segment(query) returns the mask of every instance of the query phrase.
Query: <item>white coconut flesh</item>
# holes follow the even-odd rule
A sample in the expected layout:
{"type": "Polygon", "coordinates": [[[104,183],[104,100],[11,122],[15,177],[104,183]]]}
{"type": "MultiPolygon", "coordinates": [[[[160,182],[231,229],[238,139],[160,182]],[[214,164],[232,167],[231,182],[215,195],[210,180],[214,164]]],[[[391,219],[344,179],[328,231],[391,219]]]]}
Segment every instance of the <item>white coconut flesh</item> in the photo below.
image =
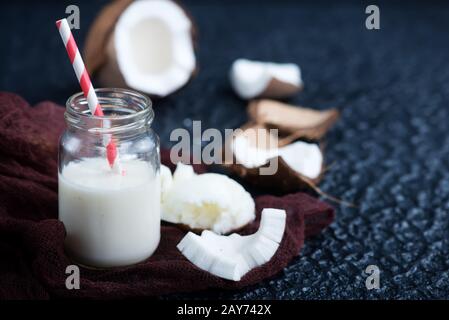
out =
{"type": "Polygon", "coordinates": [[[238,163],[248,168],[256,168],[264,165],[272,158],[279,156],[286,162],[289,167],[304,176],[311,179],[318,178],[322,170],[323,160],[323,155],[318,145],[313,143],[307,143],[302,141],[298,141],[280,148],[272,148],[268,149],[255,147],[251,145],[247,137],[243,136],[237,136],[233,142],[233,152],[238,163]]]}
{"type": "Polygon", "coordinates": [[[192,22],[181,8],[175,2],[164,0],[142,0],[131,3],[116,22],[114,33],[114,43],[118,67],[127,85],[132,88],[154,95],[165,96],[175,91],[184,85],[190,78],[195,68],[195,59],[192,38],[192,22]]]}
{"type": "Polygon", "coordinates": [[[249,99],[260,96],[268,87],[271,81],[275,79],[284,83],[300,88],[302,85],[301,72],[298,65],[291,63],[287,63],[283,64],[267,62],[253,61],[245,59],[238,59],[232,65],[230,73],[230,79],[232,87],[239,96],[244,99],[249,99]]]}
{"type": "Polygon", "coordinates": [[[238,281],[248,272],[254,268],[262,265],[271,260],[278,248],[284,234],[286,222],[286,214],[285,210],[266,208],[262,210],[260,227],[256,233],[246,236],[242,236],[235,233],[228,236],[219,235],[207,230],[203,231],[200,236],[190,232],[181,240],[177,247],[187,259],[199,268],[217,276],[229,280],[238,281]]]}
{"type": "Polygon", "coordinates": [[[235,181],[224,175],[213,173],[195,174],[191,166],[178,163],[172,178],[168,176],[167,170],[164,170],[166,177],[162,177],[162,212],[161,216],[163,220],[173,223],[183,224],[188,226],[193,229],[208,229],[220,234],[227,233],[233,230],[240,228],[255,219],[255,204],[253,199],[249,193],[239,184],[235,181]]]}
{"type": "Polygon", "coordinates": [[[163,165],[161,165],[160,169],[161,193],[161,201],[163,201],[163,197],[171,187],[171,186],[173,182],[173,178],[171,172],[169,168],[163,165]]]}

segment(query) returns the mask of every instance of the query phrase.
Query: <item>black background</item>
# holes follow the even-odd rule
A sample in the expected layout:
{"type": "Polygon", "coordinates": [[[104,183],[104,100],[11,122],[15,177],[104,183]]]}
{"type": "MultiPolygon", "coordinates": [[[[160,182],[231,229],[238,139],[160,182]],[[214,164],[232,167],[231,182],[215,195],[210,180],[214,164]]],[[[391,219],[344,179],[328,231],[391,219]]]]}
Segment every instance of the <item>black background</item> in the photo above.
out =
{"type": "MultiPolygon", "coordinates": [[[[203,128],[236,128],[246,121],[246,103],[234,95],[228,82],[228,71],[233,60],[240,57],[280,62],[296,62],[302,67],[305,90],[289,102],[319,109],[338,107],[343,116],[327,137],[326,159],[333,165],[321,185],[323,190],[338,197],[359,204],[358,209],[336,205],[337,219],[321,236],[308,240],[301,254],[281,274],[254,287],[237,292],[209,292],[169,296],[180,298],[305,298],[449,298],[449,134],[449,67],[449,4],[442,2],[420,2],[398,1],[381,2],[275,1],[202,1],[185,1],[199,28],[198,53],[199,73],[186,88],[166,99],[155,102],[156,118],[154,124],[164,146],[170,146],[169,134],[172,129],[182,127],[190,128],[192,120],[202,120],[203,128]],[[381,30],[370,31],[365,28],[365,6],[378,3],[381,14],[381,30]],[[380,268],[381,289],[368,291],[365,287],[365,267],[373,263],[380,268]]],[[[31,103],[52,99],[61,104],[79,88],[54,23],[58,19],[65,16],[65,7],[70,4],[78,4],[81,11],[81,29],[73,32],[81,48],[88,29],[98,11],[106,1],[14,1],[0,4],[0,90],[13,91],[23,96],[31,103]]]]}

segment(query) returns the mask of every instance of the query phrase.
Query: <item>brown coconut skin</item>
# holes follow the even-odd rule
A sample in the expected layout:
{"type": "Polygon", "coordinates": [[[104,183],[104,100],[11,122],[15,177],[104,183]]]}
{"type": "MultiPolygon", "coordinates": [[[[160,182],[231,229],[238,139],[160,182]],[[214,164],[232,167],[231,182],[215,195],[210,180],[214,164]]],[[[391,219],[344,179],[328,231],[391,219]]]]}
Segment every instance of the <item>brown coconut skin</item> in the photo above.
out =
{"type": "Polygon", "coordinates": [[[267,86],[256,98],[279,98],[279,99],[291,97],[303,90],[303,84],[297,86],[287,82],[284,82],[276,78],[272,78],[269,82],[267,86]]]}
{"type": "MultiPolygon", "coordinates": [[[[113,37],[115,25],[122,14],[134,0],[116,0],[105,6],[98,14],[88,32],[84,48],[84,54],[86,67],[90,74],[97,77],[101,86],[110,87],[120,87],[125,88],[129,87],[126,82],[121,73],[116,58],[115,47],[113,37]]],[[[197,40],[198,34],[196,24],[191,15],[178,1],[172,1],[181,8],[192,23],[191,34],[194,51],[197,51],[197,40]]],[[[169,94],[173,94],[186,86],[198,72],[198,66],[196,61],[196,66],[191,75],[190,79],[182,87],[169,94]]],[[[162,98],[163,97],[153,94],[147,94],[154,99],[162,98]]]]}
{"type": "Polygon", "coordinates": [[[251,101],[248,106],[247,111],[249,117],[251,121],[269,128],[278,128],[281,136],[279,140],[280,146],[288,144],[299,138],[311,140],[317,140],[322,139],[327,132],[335,123],[339,117],[339,111],[335,108],[322,111],[306,108],[294,106],[276,101],[262,99],[251,101]],[[309,126],[293,124],[291,120],[296,118],[309,119],[315,123],[309,126]],[[289,124],[282,120],[282,115],[288,116],[289,124]]]}
{"type": "MultiPolygon", "coordinates": [[[[277,157],[278,165],[278,171],[273,175],[260,175],[259,171],[261,167],[249,168],[237,163],[235,156],[232,154],[231,141],[233,140],[228,140],[222,150],[222,166],[232,173],[238,176],[254,186],[259,187],[264,189],[268,189],[280,194],[304,190],[317,191],[317,186],[323,177],[325,170],[324,164],[319,175],[316,179],[311,179],[302,175],[288,166],[288,165],[281,157],[277,157]],[[232,159],[226,159],[226,155],[232,155],[232,159]]],[[[244,131],[251,128],[257,129],[264,128],[268,129],[268,128],[260,124],[250,122],[240,127],[244,131]]],[[[282,140],[281,137],[278,141],[278,146],[281,147],[293,142],[286,139],[282,140]]],[[[320,143],[320,149],[323,155],[323,161],[325,148],[324,143],[320,143]]]]}
{"type": "Polygon", "coordinates": [[[286,162],[281,157],[277,157],[278,165],[278,171],[273,175],[260,175],[259,171],[261,167],[252,168],[248,168],[240,164],[236,164],[235,158],[233,164],[225,163],[222,165],[233,173],[251,184],[251,185],[265,189],[270,189],[277,193],[287,193],[304,190],[310,190],[315,191],[316,187],[321,180],[324,172],[324,166],[320,174],[317,178],[313,179],[308,178],[300,174],[296,171],[290,168],[286,162]]]}
{"type": "Polygon", "coordinates": [[[125,80],[122,75],[120,71],[119,66],[116,59],[116,53],[115,49],[113,33],[112,33],[108,40],[105,50],[107,59],[107,62],[101,66],[98,70],[97,75],[99,83],[106,87],[128,87],[125,80]]]}
{"type": "Polygon", "coordinates": [[[106,52],[108,41],[113,31],[115,24],[122,13],[134,0],[115,0],[103,8],[96,17],[88,32],[84,48],[84,58],[87,70],[93,75],[97,70],[105,64],[107,59],[106,52]]]}

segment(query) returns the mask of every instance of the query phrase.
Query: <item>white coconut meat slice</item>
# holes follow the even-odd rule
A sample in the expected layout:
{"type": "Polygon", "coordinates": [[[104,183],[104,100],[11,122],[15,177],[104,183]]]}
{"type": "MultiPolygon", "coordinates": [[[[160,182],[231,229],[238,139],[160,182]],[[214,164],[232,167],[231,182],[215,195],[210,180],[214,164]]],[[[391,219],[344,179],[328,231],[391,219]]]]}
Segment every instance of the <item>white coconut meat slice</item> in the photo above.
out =
{"type": "Polygon", "coordinates": [[[289,167],[306,177],[313,179],[318,178],[321,173],[323,164],[323,156],[321,151],[318,145],[313,143],[307,143],[302,141],[298,141],[293,143],[279,149],[279,154],[289,167]]]}
{"type": "Polygon", "coordinates": [[[233,150],[237,163],[249,168],[255,168],[265,165],[272,158],[279,156],[286,162],[288,166],[305,177],[312,179],[318,178],[322,171],[323,159],[322,153],[318,145],[314,143],[307,143],[302,141],[298,141],[280,148],[272,148],[268,149],[260,148],[251,145],[248,138],[242,135],[238,135],[233,142],[233,150]]]}
{"type": "Polygon", "coordinates": [[[178,163],[177,167],[173,176],[170,188],[164,190],[162,197],[162,220],[174,223],[182,224],[186,225],[192,229],[208,229],[220,234],[229,232],[242,227],[255,219],[255,204],[250,194],[239,184],[225,175],[213,173],[195,174],[191,166],[178,163]]]}
{"type": "Polygon", "coordinates": [[[131,3],[121,15],[116,24],[112,38],[114,52],[109,54],[115,57],[119,71],[126,85],[132,88],[149,94],[163,97],[175,91],[188,82],[195,68],[195,60],[192,36],[192,22],[181,7],[174,2],[166,0],[141,0],[131,3]]]}
{"type": "Polygon", "coordinates": [[[228,236],[218,235],[210,231],[206,230],[199,236],[190,231],[181,241],[177,247],[187,259],[199,268],[219,277],[234,281],[238,281],[248,272],[254,268],[262,265],[269,261],[273,257],[277,250],[284,234],[286,222],[286,214],[285,210],[265,208],[262,212],[260,227],[256,233],[246,236],[242,236],[235,233],[228,236]]]}
{"type": "Polygon", "coordinates": [[[230,78],[231,84],[236,93],[243,99],[250,99],[259,97],[282,98],[291,96],[300,91],[303,87],[303,83],[301,77],[301,72],[298,65],[291,63],[284,63],[286,64],[267,62],[253,61],[245,59],[238,59],[232,65],[230,73],[230,78]]]}
{"type": "Polygon", "coordinates": [[[230,259],[222,255],[223,250],[215,250],[216,246],[211,243],[206,241],[201,237],[190,231],[181,241],[177,246],[177,247],[187,259],[202,269],[220,277],[236,281],[240,280],[241,274],[238,263],[234,259],[230,259]]]}

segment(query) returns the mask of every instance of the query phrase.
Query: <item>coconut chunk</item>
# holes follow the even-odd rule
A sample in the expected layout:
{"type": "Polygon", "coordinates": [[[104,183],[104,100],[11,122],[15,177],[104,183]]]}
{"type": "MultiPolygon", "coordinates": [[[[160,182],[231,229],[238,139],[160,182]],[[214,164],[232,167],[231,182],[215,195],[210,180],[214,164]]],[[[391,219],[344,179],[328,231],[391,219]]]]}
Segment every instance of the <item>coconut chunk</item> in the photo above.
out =
{"type": "Polygon", "coordinates": [[[298,65],[291,63],[285,63],[285,64],[266,62],[253,61],[245,59],[238,59],[232,65],[230,73],[230,78],[231,84],[236,93],[243,99],[250,99],[260,97],[282,98],[292,96],[301,90],[303,86],[300,69],[298,65]]]}
{"type": "Polygon", "coordinates": [[[162,196],[170,189],[173,182],[173,178],[170,169],[164,165],[161,164],[160,168],[161,186],[161,192],[162,196]]]}
{"type": "Polygon", "coordinates": [[[302,141],[298,141],[280,148],[261,148],[251,145],[249,140],[246,136],[238,135],[233,142],[233,150],[237,163],[241,164],[247,168],[256,168],[265,165],[271,159],[279,156],[284,160],[289,167],[304,176],[311,179],[317,178],[321,174],[323,163],[323,155],[318,145],[314,143],[307,143],[302,141]]]}
{"type": "Polygon", "coordinates": [[[238,281],[241,277],[238,263],[228,257],[223,256],[223,250],[215,250],[214,246],[209,243],[205,242],[203,238],[190,231],[181,241],[177,246],[177,247],[190,262],[195,261],[195,265],[206,271],[223,278],[238,281]]]}
{"type": "Polygon", "coordinates": [[[163,191],[162,200],[162,220],[185,225],[192,229],[208,229],[220,234],[229,232],[242,227],[251,221],[255,219],[255,204],[250,194],[239,184],[225,175],[213,173],[195,174],[191,166],[178,163],[173,178],[170,188],[163,191]]]}
{"type": "Polygon", "coordinates": [[[206,230],[199,236],[190,231],[181,241],[177,247],[187,259],[199,268],[217,276],[229,280],[238,281],[248,272],[252,269],[262,265],[269,261],[273,257],[277,250],[284,234],[286,223],[286,214],[285,210],[266,208],[262,210],[260,227],[256,233],[246,236],[241,236],[235,233],[228,236],[218,235],[210,231],[206,230]]]}
{"type": "Polygon", "coordinates": [[[120,17],[115,27],[114,40],[117,57],[117,63],[127,85],[137,90],[160,96],[165,96],[175,91],[184,85],[190,78],[195,68],[195,60],[191,33],[192,23],[185,13],[178,5],[171,1],[157,0],[150,1],[136,1],[127,8],[120,17]]]}
{"type": "Polygon", "coordinates": [[[174,173],[173,178],[174,179],[178,182],[189,179],[196,175],[191,165],[187,165],[180,162],[176,164],[178,165],[177,166],[176,169],[174,173]]]}
{"type": "Polygon", "coordinates": [[[192,76],[196,67],[193,39],[193,24],[186,12],[176,2],[167,0],[140,0],[115,7],[114,16],[110,16],[111,8],[105,13],[99,15],[100,21],[94,25],[104,25],[104,30],[98,27],[90,31],[86,48],[87,64],[93,66],[93,73],[98,67],[98,80],[104,86],[126,86],[153,96],[164,97],[183,87],[192,76]],[[94,46],[92,39],[95,39],[97,33],[103,46],[94,46]],[[115,24],[111,24],[107,19],[114,19],[115,24]],[[95,58],[95,56],[101,57],[101,61],[95,58]]]}
{"type": "Polygon", "coordinates": [[[294,170],[308,178],[312,179],[316,179],[321,173],[323,165],[323,156],[318,144],[312,143],[307,143],[302,141],[298,141],[286,146],[279,149],[279,154],[284,161],[294,170]]]}
{"type": "Polygon", "coordinates": [[[277,128],[286,135],[285,139],[292,141],[299,138],[314,139],[321,139],[333,125],[339,117],[339,113],[337,109],[333,108],[325,110],[318,110],[296,106],[268,99],[255,100],[250,102],[247,109],[250,120],[258,124],[273,128],[277,128]]]}

